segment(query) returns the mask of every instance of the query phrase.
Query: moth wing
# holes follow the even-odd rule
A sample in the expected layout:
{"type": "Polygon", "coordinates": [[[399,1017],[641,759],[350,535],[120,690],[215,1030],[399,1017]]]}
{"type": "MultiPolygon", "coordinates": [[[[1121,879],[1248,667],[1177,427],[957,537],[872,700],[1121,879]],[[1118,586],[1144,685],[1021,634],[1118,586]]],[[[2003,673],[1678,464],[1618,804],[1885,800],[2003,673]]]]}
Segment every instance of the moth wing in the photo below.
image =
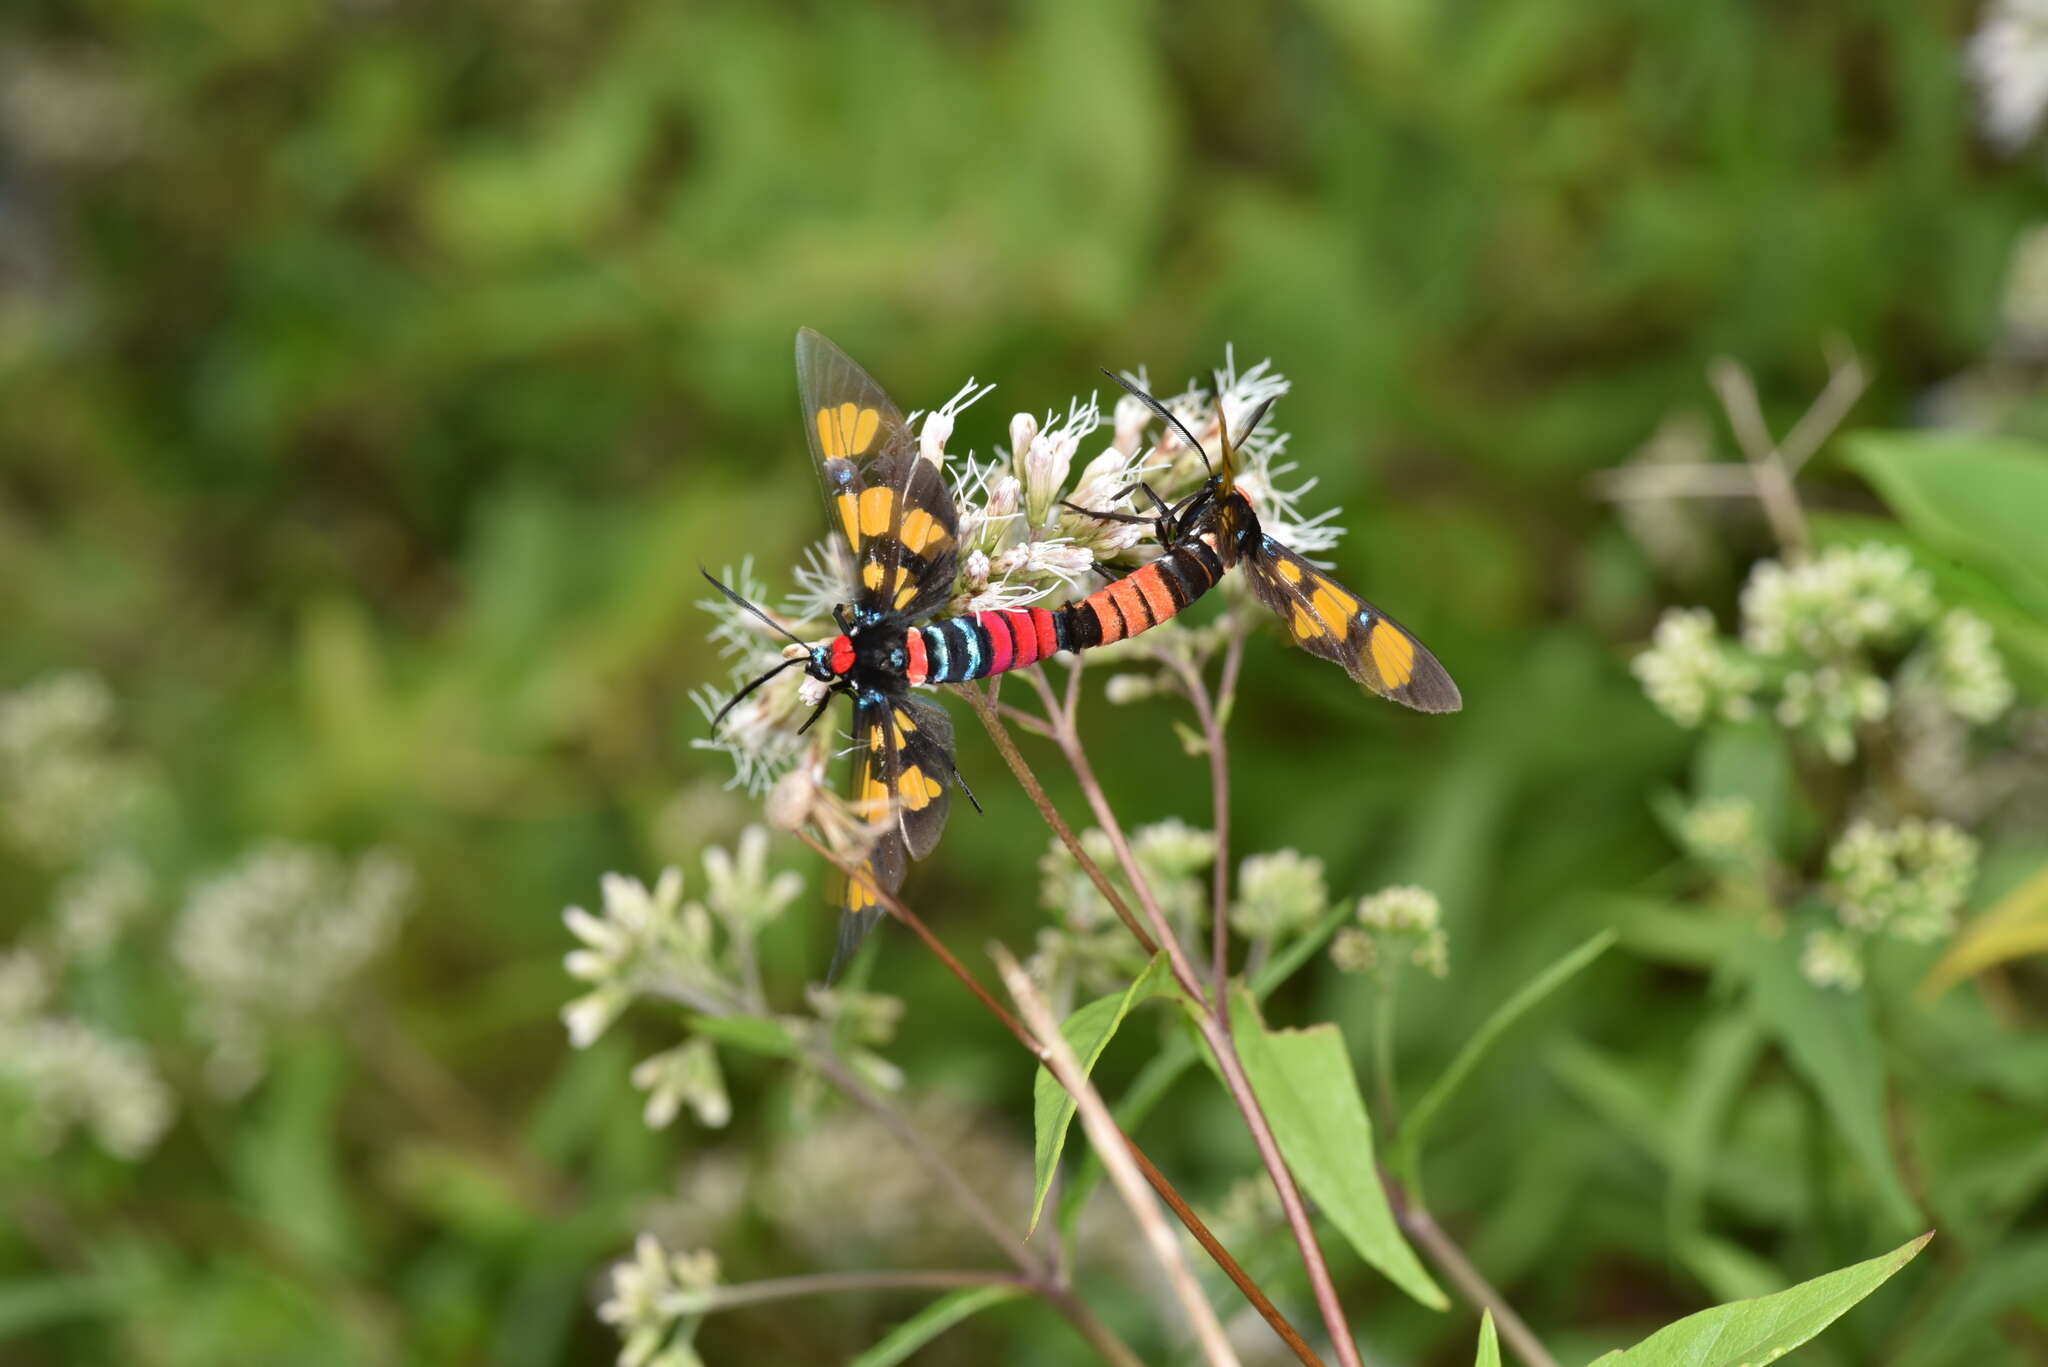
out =
{"type": "Polygon", "coordinates": [[[1239,561],[1253,594],[1281,618],[1295,643],[1318,657],[1342,665],[1353,679],[1380,695],[1425,713],[1458,711],[1463,704],[1459,690],[1437,658],[1406,629],[1316,567],[1269,536],[1263,536],[1239,561]]]}
{"type": "Polygon", "coordinates": [[[872,615],[929,613],[949,594],[957,559],[957,513],[951,493],[939,468],[919,456],[907,422],[879,384],[837,346],[808,327],[796,335],[796,361],[804,424],[831,516],[852,551],[854,605],[872,615]]]}

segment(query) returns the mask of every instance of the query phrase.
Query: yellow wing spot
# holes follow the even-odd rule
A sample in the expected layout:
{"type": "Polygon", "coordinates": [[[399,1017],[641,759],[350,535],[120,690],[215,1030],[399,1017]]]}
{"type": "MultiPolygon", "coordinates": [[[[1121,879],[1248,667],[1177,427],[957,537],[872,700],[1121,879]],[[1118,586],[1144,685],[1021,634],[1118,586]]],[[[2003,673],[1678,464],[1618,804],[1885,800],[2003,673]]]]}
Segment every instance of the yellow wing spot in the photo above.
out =
{"type": "Polygon", "coordinates": [[[882,535],[889,529],[894,509],[895,495],[892,489],[885,487],[876,487],[864,490],[859,499],[859,523],[862,536],[870,538],[882,535]]]}
{"type": "Polygon", "coordinates": [[[905,808],[911,811],[919,811],[928,806],[937,789],[917,765],[905,767],[899,776],[898,790],[905,808]]]}
{"type": "Polygon", "coordinates": [[[862,454],[872,445],[880,423],[880,415],[877,409],[860,407],[849,401],[832,408],[819,409],[816,418],[821,450],[828,459],[844,459],[862,454]]]}
{"type": "Polygon", "coordinates": [[[885,784],[871,775],[863,783],[860,797],[855,805],[860,815],[870,821],[880,818],[888,811],[889,793],[885,784]]]}
{"type": "Polygon", "coordinates": [[[884,743],[884,733],[882,727],[878,724],[870,727],[869,740],[870,747],[875,750],[881,750],[884,743]]]}
{"type": "Polygon", "coordinates": [[[844,528],[849,545],[858,546],[860,542],[858,510],[855,498],[851,493],[843,493],[836,496],[835,502],[838,514],[844,528]]]}
{"type": "Polygon", "coordinates": [[[914,719],[904,709],[896,708],[893,714],[894,720],[899,733],[914,733],[917,729],[914,719]]]}
{"type": "Polygon", "coordinates": [[[854,877],[849,880],[847,895],[847,905],[850,910],[859,911],[878,904],[869,881],[874,876],[871,866],[863,864],[854,877]]]}
{"type": "Polygon", "coordinates": [[[1416,648],[1413,641],[1401,632],[1382,621],[1374,623],[1369,640],[1373,661],[1387,687],[1397,689],[1408,683],[1413,674],[1416,648]]]}
{"type": "Polygon", "coordinates": [[[906,513],[900,533],[901,538],[906,547],[915,553],[924,554],[931,548],[947,539],[948,531],[924,508],[915,508],[906,513]]]}
{"type": "Polygon", "coordinates": [[[1313,614],[1301,604],[1296,603],[1292,606],[1291,629],[1297,639],[1306,642],[1323,634],[1323,629],[1313,614]]]}
{"type": "Polygon", "coordinates": [[[1288,583],[1299,583],[1302,578],[1302,571],[1300,567],[1290,561],[1282,559],[1277,561],[1275,567],[1280,577],[1288,583]]]}
{"type": "Polygon", "coordinates": [[[905,584],[897,590],[894,598],[893,607],[898,610],[905,608],[915,598],[917,590],[915,584],[905,584]]]}
{"type": "Polygon", "coordinates": [[[1359,607],[1358,600],[1328,581],[1324,580],[1319,582],[1312,599],[1312,607],[1332,635],[1341,638],[1348,634],[1350,620],[1359,607]]]}
{"type": "Polygon", "coordinates": [[[882,582],[884,570],[882,565],[872,560],[863,565],[861,573],[862,582],[868,589],[878,589],[882,582]]]}

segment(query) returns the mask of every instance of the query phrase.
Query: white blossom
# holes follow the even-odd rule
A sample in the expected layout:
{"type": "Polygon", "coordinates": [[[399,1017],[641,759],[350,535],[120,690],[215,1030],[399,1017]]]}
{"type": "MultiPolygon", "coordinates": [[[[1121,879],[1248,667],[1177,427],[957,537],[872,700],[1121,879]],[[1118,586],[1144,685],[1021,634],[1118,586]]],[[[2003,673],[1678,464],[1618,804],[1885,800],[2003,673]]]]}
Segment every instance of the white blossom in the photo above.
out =
{"type": "Polygon", "coordinates": [[[1996,146],[2010,154],[2034,136],[2048,107],[2048,4],[2040,0],[1992,0],[1980,26],[1968,43],[1966,65],[1979,88],[1985,136],[1996,146]]]}

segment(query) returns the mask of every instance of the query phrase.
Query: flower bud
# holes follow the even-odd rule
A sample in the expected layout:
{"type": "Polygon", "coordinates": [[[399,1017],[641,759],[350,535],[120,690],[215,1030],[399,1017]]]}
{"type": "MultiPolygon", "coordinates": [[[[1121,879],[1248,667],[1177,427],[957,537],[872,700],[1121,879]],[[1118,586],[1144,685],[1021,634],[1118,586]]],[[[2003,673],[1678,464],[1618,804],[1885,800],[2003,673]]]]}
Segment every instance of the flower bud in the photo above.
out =
{"type": "Polygon", "coordinates": [[[954,414],[949,409],[943,408],[926,415],[921,425],[918,444],[921,457],[936,465],[942,465],[945,457],[945,444],[953,433],[955,422],[954,414]]]}
{"type": "Polygon", "coordinates": [[[1013,466],[1020,468],[1032,443],[1039,433],[1039,422],[1033,414],[1026,412],[1019,412],[1013,415],[1009,425],[1010,446],[1013,466]]]}

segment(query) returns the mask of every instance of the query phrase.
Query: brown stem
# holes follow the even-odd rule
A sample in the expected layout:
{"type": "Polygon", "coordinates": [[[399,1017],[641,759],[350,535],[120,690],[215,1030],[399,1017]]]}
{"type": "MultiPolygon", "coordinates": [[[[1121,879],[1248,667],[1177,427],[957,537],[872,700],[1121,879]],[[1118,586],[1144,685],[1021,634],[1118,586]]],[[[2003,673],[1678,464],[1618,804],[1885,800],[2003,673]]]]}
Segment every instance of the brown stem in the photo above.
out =
{"type": "Polygon", "coordinates": [[[1277,1193],[1304,1264],[1324,1322],[1343,1367],[1363,1367],[1304,1202],[1236,1052],[1227,1024],[1227,995],[1210,1002],[1185,951],[1161,909],[1088,762],[1078,734],[1072,708],[1057,706],[1049,686],[1035,672],[1030,676],[1046,706],[1058,743],[1095,815],[1171,963],[1176,980],[1196,1008],[1197,1026],[1215,1057],[1225,1085],[1245,1121],[1277,1193]]]}
{"type": "MultiPolygon", "coordinates": [[[[1125,901],[1109,882],[1099,866],[1083,847],[1056,808],[1016,747],[994,705],[976,689],[964,686],[960,691],[967,697],[999,751],[1043,817],[1148,956],[1157,953],[1158,946],[1133,915],[1125,901]]],[[[1030,675],[1043,691],[1045,686],[1036,669],[1030,675]]],[[[1051,736],[1051,730],[1047,729],[1042,733],[1051,736]]]]}
{"type": "MultiPolygon", "coordinates": [[[[1212,700],[1200,665],[1175,659],[1171,663],[1182,680],[1202,732],[1210,770],[1215,851],[1212,882],[1211,977],[1215,999],[1220,1003],[1228,998],[1228,918],[1230,838],[1230,782],[1227,745],[1224,736],[1225,721],[1220,701],[1212,700]]],[[[1224,699],[1234,685],[1235,667],[1241,656],[1242,637],[1232,637],[1216,696],[1224,699]]],[[[1227,1013],[1223,1022],[1228,1029],[1227,1013]]]]}
{"type": "Polygon", "coordinates": [[[1044,998],[1015,959],[998,945],[991,947],[1008,991],[1045,1047],[1044,1064],[1074,1101],[1082,1126],[1101,1156],[1111,1181],[1126,1204],[1180,1304],[1211,1367],[1238,1367],[1238,1360],[1214,1311],[1201,1289],[1181,1249],[1129,1157],[1113,1142],[1119,1132],[1044,998]]]}
{"type": "MultiPolygon", "coordinates": [[[[1305,1367],[1324,1367],[1319,1358],[1261,1289],[1130,1136],[1119,1128],[1116,1133],[1149,1183],[1206,1252],[1305,1367]]],[[[945,965],[1036,1060],[1043,1064],[1047,1054],[1037,1039],[1014,1015],[997,1003],[911,909],[892,894],[876,889],[877,900],[895,917],[911,928],[927,946],[933,948],[945,965]]],[[[798,837],[851,878],[859,875],[855,866],[802,830],[798,837]]]]}
{"type": "Polygon", "coordinates": [[[1400,1226],[1427,1252],[1470,1302],[1491,1311],[1500,1335],[1527,1367],[1558,1367],[1557,1363],[1522,1319],[1435,1220],[1432,1214],[1396,1181],[1381,1174],[1400,1226]]]}

